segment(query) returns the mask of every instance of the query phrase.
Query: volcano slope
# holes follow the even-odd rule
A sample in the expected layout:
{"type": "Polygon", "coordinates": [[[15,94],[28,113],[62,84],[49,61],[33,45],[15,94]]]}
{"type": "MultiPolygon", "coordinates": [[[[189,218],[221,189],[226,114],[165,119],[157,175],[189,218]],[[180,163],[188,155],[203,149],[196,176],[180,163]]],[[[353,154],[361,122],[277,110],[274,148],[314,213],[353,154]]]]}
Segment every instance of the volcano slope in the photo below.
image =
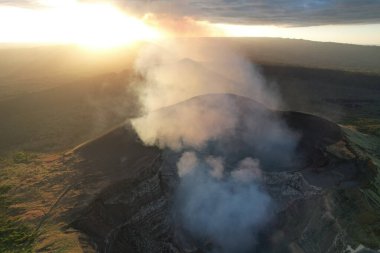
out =
{"type": "MultiPolygon", "coordinates": [[[[237,163],[247,156],[260,159],[260,182],[255,182],[270,196],[271,202],[267,221],[252,237],[251,247],[244,252],[345,252],[348,247],[356,247],[361,244],[378,249],[380,240],[378,211],[364,198],[363,191],[376,175],[376,167],[362,154],[357,153],[341,127],[325,119],[302,113],[273,111],[248,98],[230,94],[209,94],[196,97],[181,103],[158,110],[134,122],[129,122],[92,141],[87,142],[65,155],[65,162],[76,170],[75,194],[67,194],[65,202],[67,206],[63,215],[71,226],[87,236],[82,241],[83,248],[92,248],[99,252],[218,252],[218,245],[211,238],[202,238],[187,229],[175,217],[175,195],[182,179],[177,172],[177,163],[184,150],[196,152],[199,157],[209,155],[224,157],[225,174],[230,174],[237,163]],[[230,114],[223,114],[222,117],[234,115],[234,123],[225,128],[223,134],[215,135],[219,126],[200,123],[205,119],[187,124],[188,107],[207,118],[212,117],[208,113],[213,112],[222,113],[228,108],[230,114]],[[204,142],[198,142],[195,135],[185,136],[168,140],[163,128],[174,122],[186,123],[186,129],[195,129],[192,133],[202,132],[202,127],[211,127],[213,135],[204,142]],[[140,132],[139,124],[148,128],[148,136],[140,132]],[[158,119],[166,124],[156,124],[151,120],[158,119]],[[151,139],[152,132],[161,138],[151,139]],[[286,133],[278,135],[282,130],[286,133]]],[[[174,124],[175,134],[182,131],[179,126],[174,124]]]]}

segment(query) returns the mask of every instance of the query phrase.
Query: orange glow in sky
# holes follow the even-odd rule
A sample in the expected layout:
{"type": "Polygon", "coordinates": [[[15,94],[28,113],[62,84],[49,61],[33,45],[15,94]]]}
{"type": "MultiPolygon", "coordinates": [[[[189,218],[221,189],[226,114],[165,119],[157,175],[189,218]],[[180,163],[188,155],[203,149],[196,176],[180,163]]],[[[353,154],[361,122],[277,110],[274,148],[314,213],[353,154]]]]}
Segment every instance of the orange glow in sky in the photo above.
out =
{"type": "Polygon", "coordinates": [[[105,3],[80,3],[76,1],[55,1],[47,1],[48,8],[38,9],[30,9],[15,7],[0,7],[0,41],[11,43],[70,43],[82,45],[95,48],[101,48],[112,47],[131,43],[140,40],[151,40],[156,39],[162,36],[158,30],[146,24],[141,20],[128,15],[120,10],[116,7],[105,3]]]}
{"type": "Polygon", "coordinates": [[[105,2],[80,2],[76,0],[37,0],[44,8],[32,8],[12,6],[0,6],[0,43],[32,43],[77,44],[92,48],[108,48],[123,45],[127,45],[137,41],[154,40],[170,36],[188,36],[192,37],[201,36],[252,37],[275,37],[337,42],[359,44],[380,45],[380,24],[327,25],[307,27],[291,27],[268,25],[255,25],[219,24],[208,22],[207,20],[201,21],[188,17],[156,16],[148,13],[141,19],[128,14],[124,11],[115,6],[105,2]]]}

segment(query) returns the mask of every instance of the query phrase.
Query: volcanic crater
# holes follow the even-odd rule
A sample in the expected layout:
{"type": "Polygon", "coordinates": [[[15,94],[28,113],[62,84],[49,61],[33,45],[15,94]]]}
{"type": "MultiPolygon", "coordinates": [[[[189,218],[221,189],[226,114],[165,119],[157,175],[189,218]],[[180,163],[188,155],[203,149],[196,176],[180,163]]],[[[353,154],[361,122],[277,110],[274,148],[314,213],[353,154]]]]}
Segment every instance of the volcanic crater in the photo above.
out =
{"type": "MultiPolygon", "coordinates": [[[[230,94],[207,94],[152,112],[159,117],[169,117],[174,110],[179,116],[186,107],[201,108],[207,103],[208,108],[220,107],[227,102],[237,116],[236,129],[221,137],[210,140],[198,149],[198,154],[224,155],[227,170],[244,157],[254,157],[260,159],[262,172],[262,186],[274,201],[273,210],[273,218],[259,233],[258,242],[250,252],[339,252],[347,247],[349,239],[341,225],[341,217],[337,214],[340,206],[331,204],[331,198],[336,198],[343,189],[355,189],[361,185],[365,185],[374,174],[368,161],[363,159],[351,148],[349,140],[340,126],[324,118],[299,112],[270,110],[261,104],[248,98],[230,94]],[[272,141],[266,142],[276,130],[269,127],[257,128],[257,114],[261,120],[283,125],[295,142],[284,151],[287,143],[272,141]],[[256,141],[264,142],[258,146],[256,141]]],[[[156,145],[148,146],[143,143],[129,121],[96,139],[83,144],[66,155],[66,160],[70,162],[82,180],[79,184],[81,202],[80,206],[68,211],[72,219],[71,226],[77,229],[87,236],[82,242],[100,252],[213,252],[215,246],[210,238],[197,239],[172,217],[173,197],[180,180],[177,171],[176,164],[182,151],[192,149],[184,145],[179,151],[156,145]]]]}

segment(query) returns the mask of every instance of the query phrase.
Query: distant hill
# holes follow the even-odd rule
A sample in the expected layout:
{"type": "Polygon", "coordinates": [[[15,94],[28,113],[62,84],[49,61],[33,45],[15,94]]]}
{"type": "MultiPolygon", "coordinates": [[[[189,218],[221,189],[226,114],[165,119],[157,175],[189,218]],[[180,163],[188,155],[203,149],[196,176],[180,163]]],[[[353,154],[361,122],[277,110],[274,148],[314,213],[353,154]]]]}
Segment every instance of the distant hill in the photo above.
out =
{"type": "MultiPolygon", "coordinates": [[[[127,68],[131,68],[141,46],[146,45],[143,43],[130,47],[117,48],[106,51],[89,51],[76,46],[55,45],[47,46],[16,45],[12,46],[0,44],[0,100],[27,93],[43,90],[74,81],[82,78],[114,72],[119,72],[127,68]]],[[[328,43],[289,39],[268,38],[189,38],[179,40],[199,40],[206,42],[210,42],[211,48],[215,45],[226,45],[233,50],[239,51],[255,63],[262,64],[270,64],[349,71],[354,72],[360,72],[380,75],[380,46],[364,46],[334,43],[328,43]]]]}
{"type": "Polygon", "coordinates": [[[90,77],[98,76],[105,73],[119,72],[132,66],[132,62],[135,57],[134,53],[138,51],[128,47],[96,52],[87,50],[83,48],[76,46],[53,45],[49,46],[28,46],[0,47],[0,100],[17,96],[23,94],[44,90],[64,84],[90,77]]]}
{"type": "MultiPolygon", "coordinates": [[[[132,70],[132,64],[136,51],[126,48],[115,50],[111,55],[86,53],[81,48],[65,46],[10,47],[0,47],[0,117],[3,121],[0,125],[0,152],[12,149],[24,149],[37,151],[62,150],[94,137],[113,126],[138,113],[135,94],[128,88],[135,77],[132,70]]],[[[286,107],[282,109],[316,114],[340,123],[359,124],[362,118],[371,118],[379,115],[380,73],[380,47],[347,45],[334,43],[325,43],[284,39],[260,38],[204,38],[214,43],[216,39],[221,43],[229,43],[234,49],[246,52],[250,59],[257,64],[268,83],[274,84],[286,107]],[[340,71],[345,68],[351,72],[340,71]]],[[[380,135],[380,122],[371,120],[370,131],[380,135]]],[[[198,67],[191,62],[184,60],[182,64],[188,67],[198,67]]],[[[229,81],[220,76],[215,79],[220,83],[229,81]]]]}
{"type": "Polygon", "coordinates": [[[380,74],[380,46],[366,46],[346,44],[326,42],[318,42],[302,40],[273,38],[205,38],[213,43],[226,44],[242,52],[255,62],[277,64],[301,66],[315,68],[342,70],[358,72],[375,73],[380,74]]]}

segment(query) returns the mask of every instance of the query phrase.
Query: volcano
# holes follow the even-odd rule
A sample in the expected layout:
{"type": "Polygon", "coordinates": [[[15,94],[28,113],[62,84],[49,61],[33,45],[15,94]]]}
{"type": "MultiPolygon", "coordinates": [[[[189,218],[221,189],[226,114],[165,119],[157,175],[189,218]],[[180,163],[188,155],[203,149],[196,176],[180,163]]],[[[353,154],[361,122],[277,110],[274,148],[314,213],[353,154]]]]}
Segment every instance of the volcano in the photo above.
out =
{"type": "MultiPolygon", "coordinates": [[[[274,216],[265,228],[260,229],[258,242],[250,252],[343,252],[353,240],[346,232],[346,226],[350,225],[342,215],[344,211],[342,206],[347,204],[344,195],[345,191],[360,191],[359,186],[366,185],[374,174],[370,161],[363,159],[351,146],[350,141],[340,126],[330,121],[313,115],[297,112],[271,110],[249,98],[230,94],[208,94],[195,97],[180,103],[160,109],[138,120],[140,123],[149,124],[146,117],[169,119],[174,115],[181,115],[174,120],[182,121],[189,107],[194,108],[207,117],[208,111],[201,108],[219,108],[218,112],[228,110],[233,113],[236,119],[233,132],[229,127],[227,133],[209,140],[199,146],[199,152],[226,157],[226,164],[233,166],[241,159],[248,156],[259,158],[262,163],[262,185],[274,201],[273,210],[274,216]],[[293,141],[273,139],[279,128],[272,126],[273,121],[286,129],[286,135],[293,141]]],[[[71,226],[77,229],[86,236],[82,243],[88,248],[101,252],[212,252],[212,244],[208,238],[198,239],[187,232],[171,215],[174,194],[180,180],[175,167],[181,152],[177,149],[170,149],[158,142],[153,142],[151,146],[144,144],[134,126],[133,121],[129,121],[96,139],[85,143],[65,155],[66,162],[74,167],[81,181],[78,185],[80,203],[67,212],[72,221],[71,226]]],[[[180,149],[188,149],[185,139],[180,149]]],[[[198,126],[200,122],[193,122],[189,128],[198,126]]],[[[355,207],[351,207],[350,212],[355,212],[355,207]]]]}

